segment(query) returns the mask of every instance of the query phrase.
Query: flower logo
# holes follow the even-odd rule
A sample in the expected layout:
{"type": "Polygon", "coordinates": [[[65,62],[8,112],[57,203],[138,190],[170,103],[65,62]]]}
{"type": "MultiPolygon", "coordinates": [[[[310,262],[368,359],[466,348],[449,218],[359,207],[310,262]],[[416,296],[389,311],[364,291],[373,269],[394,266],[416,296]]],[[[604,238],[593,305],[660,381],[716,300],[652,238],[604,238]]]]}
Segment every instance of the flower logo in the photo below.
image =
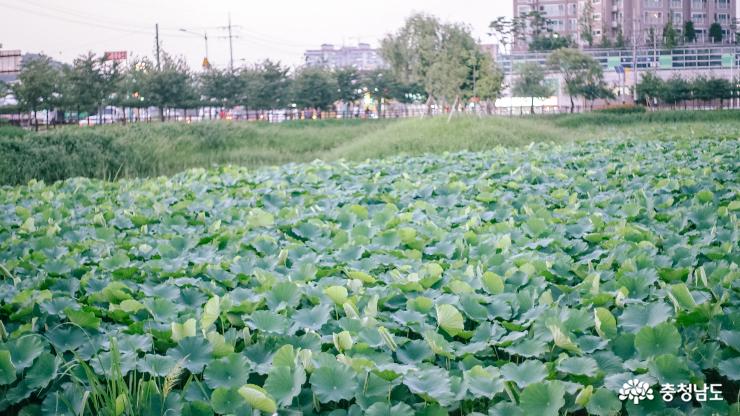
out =
{"type": "Polygon", "coordinates": [[[639,404],[640,401],[646,399],[651,400],[654,398],[653,391],[648,384],[637,379],[633,379],[623,384],[623,387],[619,391],[619,400],[631,400],[635,404],[639,404]]]}

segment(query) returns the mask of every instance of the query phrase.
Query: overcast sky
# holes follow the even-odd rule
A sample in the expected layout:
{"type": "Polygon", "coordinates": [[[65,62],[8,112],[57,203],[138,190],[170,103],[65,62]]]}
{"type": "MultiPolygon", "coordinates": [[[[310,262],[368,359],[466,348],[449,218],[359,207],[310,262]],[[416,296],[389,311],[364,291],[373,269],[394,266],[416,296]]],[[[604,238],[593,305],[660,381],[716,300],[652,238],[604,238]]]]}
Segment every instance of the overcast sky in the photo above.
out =
{"type": "Polygon", "coordinates": [[[0,0],[0,43],[3,49],[20,49],[24,52],[42,52],[58,60],[69,62],[86,51],[102,52],[124,50],[137,55],[154,55],[154,24],[159,22],[161,42],[168,52],[186,57],[191,67],[197,67],[206,51],[203,37],[180,32],[180,27],[198,32],[207,31],[209,39],[209,57],[213,65],[224,68],[228,63],[228,40],[224,38],[226,31],[218,27],[226,26],[229,12],[235,29],[234,52],[235,64],[252,63],[268,58],[292,65],[300,65],[304,50],[326,43],[354,45],[360,41],[376,45],[381,37],[396,30],[411,13],[421,11],[436,15],[445,21],[464,22],[471,26],[474,36],[485,43],[491,41],[486,34],[488,24],[498,16],[511,16],[511,0],[269,0],[261,1],[237,0],[0,0]]]}

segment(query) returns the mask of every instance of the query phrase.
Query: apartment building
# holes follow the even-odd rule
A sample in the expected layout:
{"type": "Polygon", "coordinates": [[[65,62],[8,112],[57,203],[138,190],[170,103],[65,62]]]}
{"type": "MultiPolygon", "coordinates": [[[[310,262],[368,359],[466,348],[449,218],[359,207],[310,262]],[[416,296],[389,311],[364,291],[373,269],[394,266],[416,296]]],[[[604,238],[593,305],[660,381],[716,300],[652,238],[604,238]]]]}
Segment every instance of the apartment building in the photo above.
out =
{"type": "Polygon", "coordinates": [[[693,21],[698,43],[709,42],[709,27],[715,22],[721,24],[725,34],[722,39],[724,43],[734,42],[734,24],[736,20],[737,0],[513,0],[514,14],[519,15],[533,11],[540,11],[550,20],[552,29],[564,36],[569,36],[582,46],[588,46],[582,34],[584,26],[590,25],[593,36],[593,45],[598,46],[606,40],[613,44],[621,37],[630,45],[633,40],[639,45],[646,45],[656,38],[660,39],[666,24],[671,21],[679,32],[683,30],[684,21],[693,21]],[[585,14],[589,9],[593,14],[589,17],[585,14]]]}
{"type": "Polygon", "coordinates": [[[333,68],[354,67],[360,70],[373,70],[381,68],[385,66],[384,62],[378,50],[372,48],[368,43],[359,43],[358,46],[344,46],[337,48],[331,44],[323,44],[320,49],[310,50],[305,51],[304,56],[306,66],[317,66],[333,68]]]}

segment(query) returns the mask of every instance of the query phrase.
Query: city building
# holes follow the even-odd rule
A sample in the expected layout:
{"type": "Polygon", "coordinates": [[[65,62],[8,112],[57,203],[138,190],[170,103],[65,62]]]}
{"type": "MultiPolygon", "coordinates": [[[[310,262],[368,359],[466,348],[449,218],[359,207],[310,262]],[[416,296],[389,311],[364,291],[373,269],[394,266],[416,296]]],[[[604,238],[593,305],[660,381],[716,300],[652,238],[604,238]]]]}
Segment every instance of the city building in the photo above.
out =
{"type": "Polygon", "coordinates": [[[344,46],[337,48],[331,44],[323,44],[320,49],[312,50],[307,50],[304,54],[305,62],[306,66],[335,68],[350,67],[354,67],[359,70],[374,70],[386,66],[378,50],[365,43],[360,43],[356,46],[344,46]]]}
{"type": "Polygon", "coordinates": [[[22,62],[22,55],[20,50],[0,50],[0,81],[8,84],[16,81],[19,74],[20,74],[22,62]]]}
{"type": "MultiPolygon", "coordinates": [[[[716,22],[720,24],[724,33],[722,43],[735,43],[737,0],[513,0],[514,14],[521,15],[533,11],[539,11],[551,21],[551,28],[557,33],[563,36],[568,36],[582,46],[616,45],[622,39],[625,44],[632,44],[633,40],[640,46],[660,42],[665,27],[670,21],[680,34],[683,30],[685,22],[689,21],[693,22],[696,34],[696,43],[710,43],[709,27],[716,22]],[[590,43],[584,34],[590,26],[593,37],[590,43]]],[[[522,51],[522,43],[516,46],[522,51]]]]}

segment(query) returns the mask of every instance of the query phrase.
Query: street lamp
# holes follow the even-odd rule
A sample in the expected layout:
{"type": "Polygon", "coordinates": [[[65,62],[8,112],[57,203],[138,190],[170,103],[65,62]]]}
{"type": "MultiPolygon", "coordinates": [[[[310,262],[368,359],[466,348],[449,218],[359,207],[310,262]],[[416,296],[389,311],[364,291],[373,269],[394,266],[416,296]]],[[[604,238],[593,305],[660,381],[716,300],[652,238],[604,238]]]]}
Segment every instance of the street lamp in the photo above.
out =
{"type": "Polygon", "coordinates": [[[210,62],[208,56],[208,39],[207,32],[204,31],[202,34],[197,32],[191,31],[180,27],[179,31],[201,37],[203,37],[205,44],[205,58],[204,67],[210,67],[210,62]]]}

